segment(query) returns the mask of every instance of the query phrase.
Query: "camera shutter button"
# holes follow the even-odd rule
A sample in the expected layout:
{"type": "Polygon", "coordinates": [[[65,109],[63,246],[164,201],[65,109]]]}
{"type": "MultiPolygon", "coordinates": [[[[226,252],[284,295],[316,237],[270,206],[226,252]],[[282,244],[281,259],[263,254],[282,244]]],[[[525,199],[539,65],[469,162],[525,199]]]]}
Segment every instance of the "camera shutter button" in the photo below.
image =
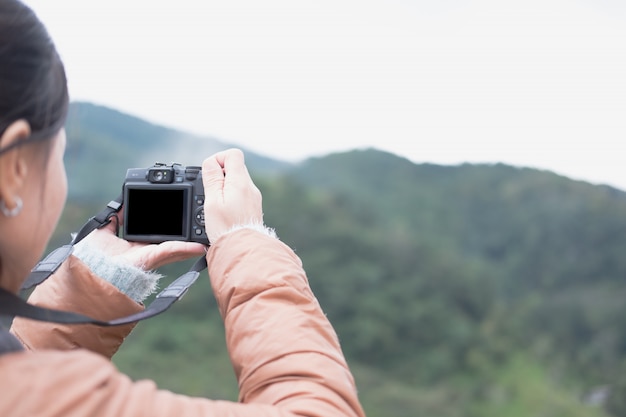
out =
{"type": "Polygon", "coordinates": [[[201,169],[201,167],[197,166],[187,166],[185,170],[185,178],[188,180],[195,180],[197,177],[201,169]]]}

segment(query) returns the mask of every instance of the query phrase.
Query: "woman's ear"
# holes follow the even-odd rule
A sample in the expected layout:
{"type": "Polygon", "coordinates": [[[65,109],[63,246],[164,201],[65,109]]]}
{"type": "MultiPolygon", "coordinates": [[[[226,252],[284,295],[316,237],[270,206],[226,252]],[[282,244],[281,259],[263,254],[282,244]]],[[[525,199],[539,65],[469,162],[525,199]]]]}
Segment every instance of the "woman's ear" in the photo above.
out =
{"type": "MultiPolygon", "coordinates": [[[[19,193],[21,188],[25,181],[28,170],[28,164],[23,154],[18,147],[0,155],[0,199],[4,202],[5,206],[11,208],[17,206],[17,202],[20,198],[19,193]]],[[[0,150],[19,142],[28,138],[31,132],[30,126],[27,121],[21,119],[14,122],[7,127],[0,137],[0,150]]]]}

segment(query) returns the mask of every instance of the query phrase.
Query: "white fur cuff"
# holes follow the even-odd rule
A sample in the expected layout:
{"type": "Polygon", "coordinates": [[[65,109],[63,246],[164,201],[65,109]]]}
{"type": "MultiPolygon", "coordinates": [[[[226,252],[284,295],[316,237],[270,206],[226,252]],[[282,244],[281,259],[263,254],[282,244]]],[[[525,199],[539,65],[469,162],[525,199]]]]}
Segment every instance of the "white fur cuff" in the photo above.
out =
{"type": "Polygon", "coordinates": [[[113,285],[130,298],[139,303],[143,302],[148,296],[155,292],[158,286],[158,282],[163,275],[156,272],[147,271],[130,264],[119,259],[109,257],[102,251],[87,244],[83,243],[76,246],[73,254],[88,266],[94,274],[107,281],[113,285]]]}

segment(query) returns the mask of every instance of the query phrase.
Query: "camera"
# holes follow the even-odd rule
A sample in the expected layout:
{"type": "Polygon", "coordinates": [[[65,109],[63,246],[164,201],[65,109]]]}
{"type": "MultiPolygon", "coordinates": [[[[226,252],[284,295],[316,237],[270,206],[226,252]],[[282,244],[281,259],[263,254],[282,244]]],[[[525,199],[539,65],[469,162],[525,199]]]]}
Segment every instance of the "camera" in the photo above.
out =
{"type": "Polygon", "coordinates": [[[128,168],[123,187],[124,214],[123,225],[123,237],[129,241],[156,243],[175,240],[197,242],[209,245],[204,225],[204,191],[200,166],[183,166],[177,163],[167,164],[157,162],[149,168],[128,168]]]}

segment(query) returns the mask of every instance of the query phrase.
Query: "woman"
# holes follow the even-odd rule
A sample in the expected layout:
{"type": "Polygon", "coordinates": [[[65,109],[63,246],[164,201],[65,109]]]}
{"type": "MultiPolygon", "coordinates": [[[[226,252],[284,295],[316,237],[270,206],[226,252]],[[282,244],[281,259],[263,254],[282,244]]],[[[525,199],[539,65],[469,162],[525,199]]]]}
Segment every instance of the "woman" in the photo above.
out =
{"type": "MultiPolygon", "coordinates": [[[[4,417],[23,416],[151,416],[364,416],[352,377],[335,334],[310,289],[299,258],[263,224],[261,195],[249,176],[241,150],[231,149],[209,157],[202,163],[207,235],[212,243],[206,254],[210,279],[225,326],[227,345],[240,387],[240,403],[188,397],[157,389],[151,381],[133,382],[114,367],[109,360],[133,326],[101,327],[89,325],[60,325],[15,318],[9,336],[16,343],[12,351],[0,354],[0,415],[4,417]]],[[[16,294],[30,271],[42,255],[62,211],[67,192],[63,155],[65,143],[64,122],[69,102],[63,66],[46,31],[33,12],[17,0],[0,0],[0,287],[16,294]]],[[[105,321],[142,310],[141,301],[151,292],[156,278],[150,271],[168,263],[193,257],[207,250],[203,245],[184,242],[168,242],[157,245],[130,243],[116,237],[113,225],[93,232],[55,274],[33,292],[28,302],[48,307],[79,312],[105,321]],[[134,280],[113,280],[121,275],[134,280]]]]}

